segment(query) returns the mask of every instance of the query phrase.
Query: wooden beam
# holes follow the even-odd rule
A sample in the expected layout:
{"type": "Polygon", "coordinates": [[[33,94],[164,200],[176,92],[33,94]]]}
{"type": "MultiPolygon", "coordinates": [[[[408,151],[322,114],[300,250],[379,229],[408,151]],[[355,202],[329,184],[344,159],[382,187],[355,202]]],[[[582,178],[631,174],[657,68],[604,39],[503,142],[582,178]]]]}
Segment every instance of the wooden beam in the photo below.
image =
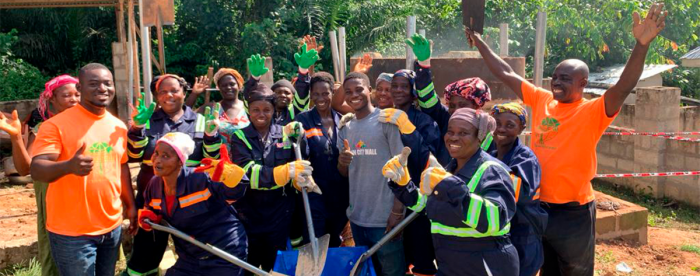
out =
{"type": "Polygon", "coordinates": [[[157,20],[156,31],[157,35],[159,56],[159,60],[158,64],[160,64],[159,70],[161,74],[165,74],[166,70],[164,54],[163,30],[162,19],[161,21],[160,15],[158,15],[157,20]]]}
{"type": "Polygon", "coordinates": [[[117,38],[118,42],[119,42],[126,47],[126,35],[124,29],[124,23],[125,25],[124,18],[124,0],[119,0],[119,4],[115,6],[116,23],[117,31],[117,38]]]}

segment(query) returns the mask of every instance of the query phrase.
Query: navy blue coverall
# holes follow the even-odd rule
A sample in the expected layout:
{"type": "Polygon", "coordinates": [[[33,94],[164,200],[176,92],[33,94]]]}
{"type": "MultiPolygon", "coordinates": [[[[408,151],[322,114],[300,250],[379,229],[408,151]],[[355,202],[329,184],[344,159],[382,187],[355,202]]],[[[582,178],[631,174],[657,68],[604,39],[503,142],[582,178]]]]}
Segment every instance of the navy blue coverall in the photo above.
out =
{"type": "Polygon", "coordinates": [[[263,139],[252,124],[247,127],[236,131],[231,142],[231,161],[246,170],[246,175],[250,180],[250,186],[244,197],[234,203],[248,235],[249,245],[248,262],[255,266],[262,266],[263,270],[270,271],[274,264],[277,251],[286,249],[290,226],[295,205],[296,191],[289,183],[284,186],[277,186],[274,181],[273,168],[296,160],[290,141],[283,136],[282,125],[271,124],[267,138],[263,139]]]}
{"type": "MultiPolygon", "coordinates": [[[[183,167],[177,180],[177,189],[173,210],[167,210],[166,197],[163,181],[161,177],[153,177],[145,192],[144,197],[146,208],[159,215],[172,226],[205,244],[209,244],[237,257],[242,260],[246,259],[247,242],[246,233],[242,224],[239,220],[235,209],[227,201],[239,199],[245,192],[248,185],[246,178],[237,186],[231,189],[222,183],[212,181],[206,173],[195,173],[193,168],[183,167]]],[[[174,266],[168,269],[166,276],[190,275],[242,275],[243,269],[208,252],[188,242],[177,238],[173,238],[178,258],[174,266]]],[[[153,233],[142,231],[148,235],[153,233]]]]}
{"type": "MultiPolygon", "coordinates": [[[[539,187],[541,175],[541,171],[538,160],[530,148],[520,143],[519,139],[516,138],[513,148],[505,155],[502,161],[512,170],[515,176],[513,180],[516,188],[517,211],[511,223],[511,241],[516,248],[520,259],[520,276],[532,276],[537,274],[544,261],[544,256],[541,238],[547,223],[547,212],[540,206],[539,193],[539,187]]],[[[496,158],[497,151],[495,150],[489,153],[496,158]]]]}
{"type": "MultiPolygon", "coordinates": [[[[206,122],[204,116],[195,113],[190,107],[183,105],[184,113],[177,122],[173,122],[161,108],[154,112],[146,126],[142,128],[131,128],[128,132],[128,150],[129,162],[141,162],[140,169],[137,179],[137,193],[135,199],[137,209],[144,208],[144,193],[149,182],[153,178],[154,174],[151,162],[151,157],[155,150],[157,140],[171,132],[182,132],[190,135],[195,142],[195,149],[186,162],[187,166],[198,166],[203,158],[218,158],[222,141],[220,135],[208,136],[204,133],[206,122]]],[[[153,275],[157,274],[160,262],[167,246],[168,234],[163,232],[147,233],[140,231],[134,238],[132,253],[127,265],[127,274],[134,275],[153,275]]]]}
{"type": "Polygon", "coordinates": [[[414,211],[425,211],[431,222],[431,231],[438,267],[437,275],[514,276],[519,274],[518,255],[508,236],[511,220],[514,215],[516,207],[514,187],[511,180],[510,169],[504,164],[482,150],[478,150],[459,171],[455,171],[458,163],[454,160],[445,168],[454,175],[447,177],[435,186],[433,193],[429,196],[420,195],[418,189],[412,180],[406,187],[401,187],[390,181],[390,187],[399,200],[414,211]],[[481,166],[484,165],[480,178],[478,177],[481,166]]]}

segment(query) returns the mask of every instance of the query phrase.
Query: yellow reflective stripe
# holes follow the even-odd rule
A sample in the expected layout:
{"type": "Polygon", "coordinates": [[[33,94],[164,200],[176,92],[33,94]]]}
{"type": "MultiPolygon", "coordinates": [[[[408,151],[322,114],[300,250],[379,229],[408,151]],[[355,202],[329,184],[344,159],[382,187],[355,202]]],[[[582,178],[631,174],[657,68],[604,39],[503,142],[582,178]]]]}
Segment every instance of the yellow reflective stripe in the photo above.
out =
{"type": "Polygon", "coordinates": [[[447,226],[433,221],[431,221],[431,234],[439,234],[449,236],[461,237],[476,238],[489,237],[502,236],[509,233],[510,227],[510,223],[505,226],[501,231],[495,232],[489,232],[483,233],[479,232],[473,228],[459,228],[447,226]]]}
{"type": "Polygon", "coordinates": [[[250,167],[255,164],[254,161],[249,161],[243,168],[246,173],[247,173],[250,167]]]}
{"type": "Polygon", "coordinates": [[[298,93],[297,92],[294,96],[294,101],[299,103],[301,105],[306,105],[310,98],[310,93],[308,93],[306,97],[304,99],[300,98],[298,93]]]}
{"type": "Polygon", "coordinates": [[[436,94],[434,93],[433,92],[433,96],[428,100],[424,102],[419,100],[419,106],[423,108],[431,108],[436,105],[439,101],[436,94]]]}
{"type": "Polygon", "coordinates": [[[135,141],[131,139],[127,139],[128,143],[133,147],[136,148],[140,148],[145,147],[148,143],[149,140],[148,137],[145,137],[145,138],[139,141],[135,141]]]}
{"type": "Polygon", "coordinates": [[[251,150],[252,150],[252,146],[249,143],[245,137],[243,133],[239,128],[238,130],[234,131],[234,133],[240,140],[244,142],[247,147],[251,150]]]}
{"type": "Polygon", "coordinates": [[[217,151],[221,148],[222,144],[223,143],[219,142],[211,145],[204,144],[203,146],[205,151],[211,152],[216,151],[217,151]]]}
{"type": "Polygon", "coordinates": [[[260,171],[262,167],[261,165],[256,164],[252,166],[251,179],[250,183],[251,185],[251,189],[258,189],[259,187],[259,177],[260,171]]]}
{"type": "Polygon", "coordinates": [[[430,84],[424,88],[419,90],[418,89],[418,94],[420,98],[424,97],[434,90],[434,83],[432,82],[430,82],[430,84]]]}
{"type": "Polygon", "coordinates": [[[476,228],[477,227],[482,208],[484,202],[484,198],[474,194],[470,194],[470,201],[469,206],[467,212],[466,220],[463,222],[467,225],[472,228],[476,228]]]}
{"type": "Polygon", "coordinates": [[[127,150],[127,153],[130,158],[132,158],[136,159],[141,158],[144,154],[144,150],[142,150],[137,154],[138,153],[134,153],[129,150],[127,150]]]}
{"type": "Polygon", "coordinates": [[[487,150],[489,149],[491,144],[493,140],[493,136],[491,132],[490,131],[482,142],[480,146],[482,150],[487,150]]]}
{"type": "Polygon", "coordinates": [[[487,214],[488,228],[487,233],[494,233],[498,232],[500,223],[498,207],[493,203],[487,199],[484,199],[484,203],[487,214]]]}
{"type": "Polygon", "coordinates": [[[195,125],[195,132],[205,132],[206,122],[206,120],[204,116],[200,114],[197,114],[197,117],[195,125]]]}
{"type": "Polygon", "coordinates": [[[408,207],[411,210],[415,212],[420,212],[426,207],[427,201],[427,196],[424,195],[420,193],[418,193],[417,203],[412,206],[408,207]]]}
{"type": "Polygon", "coordinates": [[[205,158],[219,159],[220,158],[220,154],[214,155],[216,156],[212,156],[206,151],[204,151],[204,154],[203,154],[205,158]]]}

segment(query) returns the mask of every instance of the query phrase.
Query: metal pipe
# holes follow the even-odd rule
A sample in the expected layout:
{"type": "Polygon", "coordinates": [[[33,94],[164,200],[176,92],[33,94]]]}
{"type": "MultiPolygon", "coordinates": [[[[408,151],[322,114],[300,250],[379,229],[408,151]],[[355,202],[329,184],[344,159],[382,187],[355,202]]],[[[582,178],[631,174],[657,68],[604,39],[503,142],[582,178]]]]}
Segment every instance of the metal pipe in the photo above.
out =
{"type": "Polygon", "coordinates": [[[537,15],[536,35],[535,42],[534,68],[534,84],[538,87],[542,87],[543,77],[543,72],[544,58],[546,38],[546,26],[547,16],[546,12],[540,11],[537,15]]]}
{"type": "MultiPolygon", "coordinates": [[[[311,213],[310,205],[306,188],[301,188],[305,213],[309,235],[309,238],[311,242],[313,256],[315,265],[319,263],[319,245],[318,240],[316,237],[312,218],[311,213]]],[[[296,160],[303,160],[300,148],[300,142],[302,137],[300,136],[296,143],[293,143],[294,153],[295,151],[296,160]]]]}
{"type": "Polygon", "coordinates": [[[149,106],[153,100],[152,95],[150,92],[150,85],[148,85],[152,78],[152,67],[150,57],[151,53],[150,46],[150,28],[144,25],[143,21],[144,15],[144,0],[139,0],[139,22],[141,33],[142,62],[143,85],[144,97],[145,95],[144,103],[149,106]]]}
{"type": "Polygon", "coordinates": [[[368,250],[362,254],[353,267],[350,276],[355,276],[360,270],[362,263],[368,259],[374,254],[385,244],[392,239],[410,223],[414,220],[419,216],[419,212],[413,212],[408,216],[402,220],[402,221],[386,234],[376,243],[368,250]]]}
{"type": "Polygon", "coordinates": [[[499,39],[500,41],[500,49],[499,53],[501,57],[507,57],[509,54],[509,46],[508,42],[509,36],[508,32],[509,26],[507,23],[502,23],[499,25],[500,31],[499,39]]]}

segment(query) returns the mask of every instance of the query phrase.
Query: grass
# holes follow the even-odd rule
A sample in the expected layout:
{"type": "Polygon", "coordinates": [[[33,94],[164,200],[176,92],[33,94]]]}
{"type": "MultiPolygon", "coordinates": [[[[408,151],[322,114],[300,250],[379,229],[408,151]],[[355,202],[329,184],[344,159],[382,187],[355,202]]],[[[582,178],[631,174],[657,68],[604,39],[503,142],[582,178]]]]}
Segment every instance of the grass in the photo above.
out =
{"type": "Polygon", "coordinates": [[[682,245],[680,248],[681,251],[690,252],[696,253],[696,254],[700,255],[700,246],[694,245],[682,245]]]}
{"type": "Polygon", "coordinates": [[[27,266],[24,266],[24,264],[20,264],[12,266],[12,267],[0,272],[0,276],[37,276],[41,275],[41,267],[39,263],[34,258],[29,261],[27,266]]]}
{"type": "Polygon", "coordinates": [[[655,198],[648,194],[640,194],[636,193],[630,188],[620,186],[594,179],[593,183],[594,189],[617,198],[637,204],[648,209],[649,213],[648,220],[648,225],[650,226],[683,230],[700,231],[700,208],[695,207],[666,198],[655,198]]]}

